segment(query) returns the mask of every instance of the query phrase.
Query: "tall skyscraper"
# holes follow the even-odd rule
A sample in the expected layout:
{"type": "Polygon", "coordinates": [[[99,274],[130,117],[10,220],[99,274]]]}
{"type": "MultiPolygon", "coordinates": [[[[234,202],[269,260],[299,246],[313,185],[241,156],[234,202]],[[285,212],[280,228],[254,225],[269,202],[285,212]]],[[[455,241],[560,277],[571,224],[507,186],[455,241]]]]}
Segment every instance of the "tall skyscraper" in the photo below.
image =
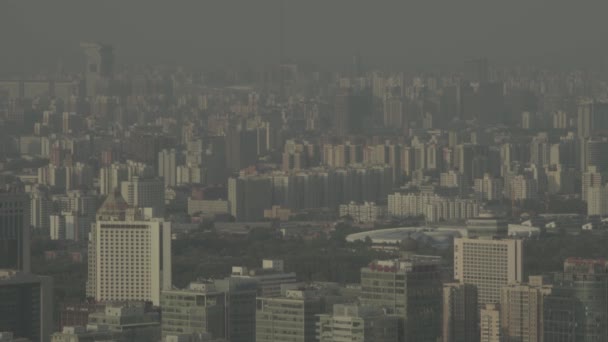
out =
{"type": "Polygon", "coordinates": [[[164,181],[164,186],[167,187],[176,185],[176,174],[177,170],[176,157],[176,149],[164,149],[158,153],[158,176],[163,177],[164,181]]]}
{"type": "Polygon", "coordinates": [[[53,297],[52,278],[34,275],[10,270],[0,270],[0,331],[5,332],[12,332],[15,337],[27,339],[29,341],[49,342],[53,329],[53,297]]]}
{"type": "Polygon", "coordinates": [[[523,273],[523,242],[519,240],[507,239],[501,240],[458,238],[454,240],[454,278],[461,283],[476,285],[478,292],[478,305],[482,307],[487,304],[500,303],[500,289],[505,285],[522,282],[523,273]]]}
{"type": "Polygon", "coordinates": [[[401,336],[407,341],[435,341],[441,334],[442,287],[440,277],[440,257],[424,256],[413,256],[409,259],[377,261],[373,262],[367,267],[361,268],[361,286],[362,292],[360,300],[363,305],[382,307],[390,314],[400,317],[403,321],[403,331],[401,336]]]}
{"type": "Polygon", "coordinates": [[[156,305],[160,304],[160,296],[162,289],[171,289],[171,224],[160,219],[154,219],[144,218],[140,210],[130,208],[118,192],[108,197],[98,211],[97,221],[90,234],[89,241],[89,265],[87,285],[87,295],[98,301],[150,301],[156,305]]]}
{"type": "Polygon", "coordinates": [[[0,189],[0,269],[9,269],[30,272],[30,200],[26,193],[24,193],[20,185],[12,185],[7,189],[0,189]]]}
{"type": "Polygon", "coordinates": [[[443,337],[442,342],[474,342],[479,340],[478,321],[477,289],[474,285],[458,283],[447,283],[443,285],[443,327],[442,331],[443,337]]]}

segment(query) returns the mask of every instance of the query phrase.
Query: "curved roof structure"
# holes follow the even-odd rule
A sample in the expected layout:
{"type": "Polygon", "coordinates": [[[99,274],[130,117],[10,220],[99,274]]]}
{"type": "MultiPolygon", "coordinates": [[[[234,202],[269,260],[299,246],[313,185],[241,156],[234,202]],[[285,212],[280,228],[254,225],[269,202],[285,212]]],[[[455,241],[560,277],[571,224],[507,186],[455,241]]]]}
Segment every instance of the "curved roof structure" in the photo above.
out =
{"type": "Polygon", "coordinates": [[[392,228],[366,231],[349,235],[345,238],[348,242],[352,242],[360,240],[363,241],[369,237],[374,244],[398,244],[405,240],[413,239],[419,242],[429,243],[433,245],[440,246],[449,245],[454,237],[461,237],[468,236],[465,227],[399,227],[397,228],[392,228]]]}

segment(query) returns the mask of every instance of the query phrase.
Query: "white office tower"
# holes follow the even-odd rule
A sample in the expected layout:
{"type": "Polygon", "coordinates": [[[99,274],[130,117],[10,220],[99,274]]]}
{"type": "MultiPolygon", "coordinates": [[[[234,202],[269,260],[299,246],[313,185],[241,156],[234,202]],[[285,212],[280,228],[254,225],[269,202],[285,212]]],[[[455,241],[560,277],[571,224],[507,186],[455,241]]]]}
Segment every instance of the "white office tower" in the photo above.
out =
{"type": "Polygon", "coordinates": [[[129,206],[141,208],[152,208],[154,217],[163,217],[165,206],[165,187],[162,179],[158,178],[154,178],[148,179],[135,176],[129,181],[123,181],[121,184],[121,194],[129,206]]]}
{"type": "Polygon", "coordinates": [[[507,285],[521,282],[523,273],[523,244],[521,240],[509,239],[498,240],[463,238],[456,238],[454,242],[454,278],[461,283],[475,285],[478,290],[478,304],[480,308],[488,304],[499,303],[501,298],[501,288],[507,285]]]}
{"type": "Polygon", "coordinates": [[[176,185],[176,173],[177,169],[176,160],[176,149],[164,149],[158,153],[158,176],[164,178],[165,187],[174,186],[176,185]]]}
{"type": "Polygon", "coordinates": [[[89,238],[89,265],[87,287],[87,295],[98,301],[150,301],[155,305],[160,305],[161,290],[171,289],[171,224],[160,219],[150,218],[149,212],[144,214],[145,210],[131,208],[118,192],[108,196],[98,211],[97,221],[93,226],[89,238]]]}

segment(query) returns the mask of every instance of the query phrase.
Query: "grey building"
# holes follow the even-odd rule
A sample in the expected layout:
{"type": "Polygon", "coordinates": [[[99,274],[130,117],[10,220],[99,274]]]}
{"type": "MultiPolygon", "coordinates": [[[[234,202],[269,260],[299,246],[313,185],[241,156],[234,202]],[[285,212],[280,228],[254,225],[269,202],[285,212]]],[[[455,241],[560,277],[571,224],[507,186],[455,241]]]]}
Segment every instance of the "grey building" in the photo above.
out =
{"type": "Polygon", "coordinates": [[[225,301],[225,293],[216,290],[212,283],[191,283],[187,289],[179,290],[166,290],[162,292],[161,299],[162,316],[161,327],[161,331],[163,338],[168,335],[197,334],[201,334],[208,333],[217,338],[225,336],[225,316],[226,312],[225,301]]]}
{"type": "Polygon", "coordinates": [[[316,342],[316,315],[321,314],[323,309],[322,300],[318,293],[311,289],[299,288],[301,289],[285,289],[284,294],[280,297],[257,297],[256,324],[256,342],[316,342]]]}
{"type": "Polygon", "coordinates": [[[12,332],[14,337],[22,338],[26,338],[34,342],[49,342],[53,327],[53,293],[52,278],[13,271],[0,270],[0,331],[5,331],[12,332]]]}
{"type": "Polygon", "coordinates": [[[382,309],[377,307],[361,306],[354,304],[335,304],[333,307],[333,313],[318,315],[317,330],[317,341],[322,342],[349,341],[372,342],[398,342],[400,333],[399,330],[399,317],[392,315],[387,315],[382,309]]]}
{"type": "Polygon", "coordinates": [[[398,315],[402,320],[403,328],[401,337],[407,341],[435,341],[441,336],[442,289],[440,257],[428,256],[412,256],[407,259],[396,260],[376,261],[361,269],[361,303],[365,305],[382,307],[390,314],[398,315]]]}

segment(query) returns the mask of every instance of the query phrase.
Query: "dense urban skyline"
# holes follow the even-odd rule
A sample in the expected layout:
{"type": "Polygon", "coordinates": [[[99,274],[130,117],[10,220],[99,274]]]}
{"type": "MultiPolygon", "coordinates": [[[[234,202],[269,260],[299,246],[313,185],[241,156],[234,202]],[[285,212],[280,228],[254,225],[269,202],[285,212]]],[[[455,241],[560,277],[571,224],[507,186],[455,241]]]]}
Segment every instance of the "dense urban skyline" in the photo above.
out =
{"type": "Polygon", "coordinates": [[[312,1],[266,1],[151,2],[4,1],[0,6],[0,228],[0,342],[346,342],[499,342],[608,341],[608,54],[605,41],[607,5],[556,1],[551,4],[467,1],[439,4],[426,2],[312,1]]]}

